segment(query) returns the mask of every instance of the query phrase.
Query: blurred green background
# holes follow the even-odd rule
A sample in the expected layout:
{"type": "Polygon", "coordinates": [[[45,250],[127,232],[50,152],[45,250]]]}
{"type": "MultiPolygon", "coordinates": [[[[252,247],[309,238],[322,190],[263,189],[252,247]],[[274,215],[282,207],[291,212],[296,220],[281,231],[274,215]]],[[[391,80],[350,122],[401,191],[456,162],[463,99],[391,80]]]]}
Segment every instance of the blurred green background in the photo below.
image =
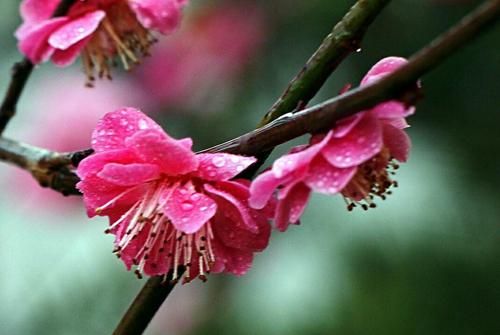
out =
{"type": "MultiPolygon", "coordinates": [[[[253,268],[245,277],[211,276],[207,283],[194,283],[177,287],[146,332],[151,334],[500,334],[500,232],[500,101],[500,27],[494,27],[423,78],[425,98],[417,105],[417,112],[409,121],[413,147],[410,161],[398,171],[399,188],[375,210],[347,212],[341,197],[314,196],[300,225],[292,227],[284,234],[274,233],[268,250],[256,256],[253,268]]],[[[132,104],[144,109],[176,137],[193,136],[198,150],[250,131],[354,0],[193,1],[180,30],[171,37],[162,38],[162,47],[182,38],[185,27],[196,30],[200,16],[214,15],[228,6],[252,6],[257,18],[249,23],[254,40],[243,61],[237,58],[234,72],[225,74],[226,62],[211,76],[203,75],[224,58],[215,52],[210,62],[185,75],[201,79],[187,85],[188,98],[157,101],[144,88],[140,66],[131,75],[115,72],[114,86],[99,82],[94,90],[85,89],[79,63],[65,70],[46,63],[36,69],[25,91],[17,115],[6,132],[9,137],[61,150],[88,148],[90,132],[98,116],[119,106],[132,104]]],[[[112,237],[102,234],[107,222],[103,219],[87,220],[79,198],[69,199],[39,188],[25,173],[3,163],[0,167],[0,259],[0,334],[109,334],[142,284],[112,254],[112,237]]],[[[392,2],[370,29],[362,44],[362,51],[349,57],[332,76],[315,101],[333,97],[348,81],[356,85],[371,65],[389,54],[408,57],[471,10],[479,1],[405,0],[392,2]]],[[[20,58],[13,33],[20,22],[17,2],[7,1],[0,3],[0,92],[5,92],[11,64],[20,58]]],[[[244,28],[238,28],[235,40],[221,42],[229,48],[243,37],[244,28]]],[[[215,51],[201,48],[188,53],[202,58],[215,51]]],[[[156,65],[170,85],[175,84],[162,65],[156,65]]],[[[204,29],[198,29],[198,39],[227,37],[204,36],[204,29]]],[[[242,21],[248,12],[241,9],[242,21]]]]}

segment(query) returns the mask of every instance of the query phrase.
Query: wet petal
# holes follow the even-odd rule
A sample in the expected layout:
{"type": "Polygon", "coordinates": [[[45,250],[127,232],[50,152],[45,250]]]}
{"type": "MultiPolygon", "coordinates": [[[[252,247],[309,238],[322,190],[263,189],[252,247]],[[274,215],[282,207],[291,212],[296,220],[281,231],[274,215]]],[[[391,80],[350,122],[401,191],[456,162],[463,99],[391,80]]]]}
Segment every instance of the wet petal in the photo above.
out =
{"type": "Polygon", "coordinates": [[[244,275],[251,267],[253,259],[253,253],[249,251],[241,250],[225,246],[219,243],[217,243],[214,245],[216,257],[216,263],[213,268],[213,272],[215,273],[224,271],[239,276],[244,275]]]}
{"type": "Polygon", "coordinates": [[[206,153],[202,154],[198,154],[197,157],[199,161],[199,166],[196,174],[201,178],[207,180],[228,180],[239,174],[256,161],[255,157],[248,157],[223,153],[206,153]]]}
{"type": "Polygon", "coordinates": [[[91,37],[87,37],[89,38],[82,40],[65,50],[55,50],[51,58],[52,61],[56,66],[63,67],[71,65],[78,57],[81,51],[85,46],[91,37]]]}
{"type": "Polygon", "coordinates": [[[332,134],[330,131],[323,139],[321,142],[311,145],[306,149],[302,151],[289,154],[283,156],[278,159],[273,163],[272,170],[276,177],[280,178],[290,174],[296,172],[302,168],[306,168],[313,158],[328,144],[332,134]]]}
{"type": "Polygon", "coordinates": [[[135,154],[131,151],[127,149],[120,150],[115,150],[97,153],[91,155],[80,162],[76,171],[78,176],[83,179],[90,175],[94,174],[94,175],[101,171],[104,166],[109,163],[124,163],[133,162],[137,160],[135,154]]]}
{"type": "Polygon", "coordinates": [[[353,177],[357,169],[356,167],[340,168],[333,166],[322,157],[319,157],[312,162],[308,175],[304,180],[304,183],[316,192],[331,195],[335,194],[341,191],[353,177]]]}
{"type": "Polygon", "coordinates": [[[163,207],[163,213],[168,216],[174,226],[179,230],[187,234],[195,233],[209,220],[215,215],[217,208],[216,202],[206,195],[195,191],[194,187],[187,185],[183,185],[175,188],[163,207]]]}
{"type": "Polygon", "coordinates": [[[384,58],[379,61],[374,65],[372,67],[366,74],[361,82],[361,86],[372,82],[379,79],[383,76],[393,72],[400,67],[404,65],[408,62],[405,58],[391,56],[393,57],[388,57],[384,58]]]}
{"type": "Polygon", "coordinates": [[[92,147],[96,152],[105,151],[116,149],[125,149],[125,140],[140,130],[150,129],[164,135],[163,129],[155,122],[140,111],[134,108],[126,107],[106,114],[100,119],[92,135],[92,147]]]}
{"type": "Polygon", "coordinates": [[[390,151],[391,155],[397,160],[401,162],[406,162],[408,158],[411,146],[411,141],[406,132],[402,130],[387,124],[383,126],[384,134],[384,143],[390,151]]]}
{"type": "Polygon", "coordinates": [[[250,194],[249,203],[251,207],[258,209],[262,209],[268,202],[272,195],[274,191],[282,182],[282,178],[277,178],[273,172],[269,170],[264,172],[257,176],[252,183],[250,187],[250,194]]]}
{"type": "Polygon", "coordinates": [[[347,135],[341,138],[332,138],[330,142],[323,148],[322,153],[323,157],[330,162],[334,166],[342,168],[355,166],[361,164],[380,152],[383,143],[382,138],[382,131],[380,123],[372,114],[365,114],[363,118],[359,122],[347,135]]]}
{"type": "Polygon", "coordinates": [[[97,176],[109,182],[123,186],[131,186],[150,181],[159,177],[160,173],[158,166],[156,165],[144,163],[121,164],[115,163],[108,163],[97,175],[97,176]]]}
{"type": "Polygon", "coordinates": [[[131,7],[134,11],[138,19],[144,27],[153,29],[164,34],[168,33],[175,29],[179,25],[181,18],[181,8],[187,2],[185,1],[180,2],[173,0],[130,0],[129,2],[131,7]]]}
{"type": "Polygon", "coordinates": [[[185,142],[181,142],[155,130],[143,130],[137,132],[126,140],[126,146],[135,151],[136,155],[146,162],[158,165],[163,173],[173,175],[185,174],[196,170],[198,166],[198,161],[196,156],[190,147],[186,147],[185,142]]]}
{"type": "Polygon", "coordinates": [[[66,50],[80,41],[86,38],[94,32],[95,32],[100,23],[106,15],[104,11],[100,10],[87,13],[78,18],[73,19],[52,33],[48,41],[51,46],[57,49],[66,50]]]}
{"type": "Polygon", "coordinates": [[[21,52],[35,64],[41,63],[49,59],[55,49],[48,44],[48,39],[51,33],[59,27],[65,24],[69,19],[62,17],[47,20],[34,27],[27,32],[23,32],[23,36],[20,40],[18,45],[21,52]]]}
{"type": "Polygon", "coordinates": [[[238,192],[238,189],[232,190],[231,185],[225,184],[227,185],[222,185],[220,189],[216,188],[209,184],[205,184],[204,187],[206,191],[218,197],[231,206],[235,209],[238,214],[238,217],[233,218],[234,221],[243,223],[245,227],[254,233],[258,232],[258,227],[250,215],[250,209],[247,204],[248,194],[247,192],[246,198],[239,197],[233,194],[235,191],[238,192]]]}
{"type": "Polygon", "coordinates": [[[305,209],[311,192],[310,188],[300,181],[283,190],[280,194],[280,202],[279,200],[276,210],[275,223],[277,230],[284,232],[288,228],[289,224],[298,224],[299,220],[305,209]]]}

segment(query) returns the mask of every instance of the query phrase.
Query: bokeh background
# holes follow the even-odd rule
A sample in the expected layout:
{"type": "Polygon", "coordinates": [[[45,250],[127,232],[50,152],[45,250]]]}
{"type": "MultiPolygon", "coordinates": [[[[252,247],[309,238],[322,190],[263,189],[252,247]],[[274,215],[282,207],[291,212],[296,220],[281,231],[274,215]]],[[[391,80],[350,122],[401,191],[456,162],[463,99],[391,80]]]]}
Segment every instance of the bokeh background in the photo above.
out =
{"type": "MultiPolygon", "coordinates": [[[[220,275],[210,277],[208,283],[194,283],[177,287],[147,330],[148,335],[178,334],[500,334],[500,231],[500,107],[500,29],[499,25],[470,44],[423,79],[425,98],[419,103],[409,131],[414,144],[410,161],[398,171],[399,188],[374,210],[347,212],[341,197],[314,196],[300,225],[273,235],[269,249],[256,256],[253,269],[243,278],[220,275]]],[[[39,66],[28,83],[16,116],[7,129],[6,136],[57,150],[74,150],[89,147],[89,135],[98,117],[122,105],[141,107],[176,137],[193,136],[198,150],[250,131],[354,0],[191,1],[181,28],[172,36],[163,38],[143,65],[126,75],[116,70],[113,82],[98,82],[95,89],[86,89],[79,64],[60,70],[49,63],[39,66]]],[[[65,198],[48,190],[43,190],[24,172],[2,163],[0,167],[0,334],[110,334],[117,321],[145,280],[138,280],[112,255],[112,236],[104,235],[105,219],[87,219],[79,198],[65,198]]],[[[404,0],[392,2],[367,33],[361,49],[342,64],[318,95],[316,102],[334,96],[348,81],[356,85],[368,68],[383,56],[412,54],[471,10],[480,1],[404,0]]],[[[20,22],[17,0],[0,2],[0,92],[5,92],[11,64],[20,58],[13,33],[20,22]]]]}

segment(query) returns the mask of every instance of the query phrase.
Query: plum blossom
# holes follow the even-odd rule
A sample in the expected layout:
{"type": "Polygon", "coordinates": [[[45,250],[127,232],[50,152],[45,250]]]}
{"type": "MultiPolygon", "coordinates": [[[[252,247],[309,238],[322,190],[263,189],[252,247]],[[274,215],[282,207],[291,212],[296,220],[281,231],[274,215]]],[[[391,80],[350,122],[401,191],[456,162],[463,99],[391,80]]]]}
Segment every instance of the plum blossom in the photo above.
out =
{"type": "Polygon", "coordinates": [[[189,109],[198,109],[202,105],[204,110],[219,110],[218,106],[229,98],[235,84],[247,66],[255,60],[261,50],[266,34],[266,22],[262,9],[256,4],[236,2],[201,8],[187,18],[178,32],[170,38],[159,43],[155,47],[155,52],[145,60],[138,73],[138,89],[143,91],[149,98],[154,97],[157,103],[163,107],[167,105],[173,105],[189,109]]]}
{"type": "Polygon", "coordinates": [[[196,154],[191,150],[192,140],[188,138],[178,140],[169,136],[152,120],[136,109],[124,108],[105,115],[98,123],[92,135],[92,146],[96,153],[80,162],[77,173],[81,180],[77,186],[83,194],[89,216],[99,215],[110,217],[110,226],[106,231],[115,235],[115,251],[129,269],[135,264],[137,275],[165,275],[172,271],[174,281],[180,278],[179,267],[185,268],[184,280],[189,281],[197,277],[204,279],[209,272],[225,272],[242,275],[250,268],[254,252],[263,250],[267,245],[270,232],[268,210],[256,210],[248,207],[249,183],[245,181],[230,180],[254,162],[255,158],[222,153],[208,153],[196,154]]]}
{"type": "Polygon", "coordinates": [[[84,68],[90,84],[94,79],[96,74],[100,77],[110,77],[110,68],[113,64],[116,57],[120,59],[125,69],[129,69],[132,64],[138,63],[141,54],[147,54],[151,45],[155,40],[150,29],[165,34],[169,33],[179,25],[182,7],[187,4],[187,0],[92,0],[76,1],[70,8],[66,16],[51,17],[61,0],[23,0],[20,9],[23,22],[15,34],[19,42],[19,48],[33,63],[37,64],[51,59],[53,63],[59,66],[66,66],[72,63],[81,54],[84,68]]]}
{"type": "MultiPolygon", "coordinates": [[[[271,198],[274,191],[278,188],[277,197],[278,201],[274,219],[277,228],[284,232],[290,223],[297,224],[307,204],[311,191],[331,195],[341,193],[345,200],[350,211],[357,206],[367,209],[375,206],[374,197],[383,199],[391,192],[390,188],[398,185],[391,175],[398,166],[397,162],[405,162],[408,158],[411,144],[409,138],[403,129],[408,126],[404,118],[414,113],[414,107],[408,107],[398,100],[392,100],[377,105],[371,109],[360,112],[353,116],[340,120],[328,133],[313,135],[309,144],[293,148],[291,152],[275,161],[270,170],[264,172],[255,179],[251,186],[250,204],[255,208],[262,208],[271,198]]],[[[407,62],[404,58],[389,57],[383,59],[373,66],[361,81],[361,86],[371,83],[392,72],[407,62]]]]}

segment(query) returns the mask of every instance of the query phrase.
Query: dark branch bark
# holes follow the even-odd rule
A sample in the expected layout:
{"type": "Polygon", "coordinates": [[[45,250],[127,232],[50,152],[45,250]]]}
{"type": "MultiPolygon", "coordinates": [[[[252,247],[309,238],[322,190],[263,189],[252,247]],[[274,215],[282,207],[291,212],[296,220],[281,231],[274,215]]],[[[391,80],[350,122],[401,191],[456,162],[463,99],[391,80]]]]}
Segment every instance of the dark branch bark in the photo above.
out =
{"type": "MultiPolygon", "coordinates": [[[[1,136],[11,118],[15,115],[16,107],[28,79],[32,71],[34,66],[29,59],[25,58],[24,59],[14,64],[12,68],[11,80],[6,92],[0,108],[0,136],[1,136]]],[[[62,0],[54,12],[53,17],[62,16],[66,14],[71,6],[76,0],[62,0]]]]}

